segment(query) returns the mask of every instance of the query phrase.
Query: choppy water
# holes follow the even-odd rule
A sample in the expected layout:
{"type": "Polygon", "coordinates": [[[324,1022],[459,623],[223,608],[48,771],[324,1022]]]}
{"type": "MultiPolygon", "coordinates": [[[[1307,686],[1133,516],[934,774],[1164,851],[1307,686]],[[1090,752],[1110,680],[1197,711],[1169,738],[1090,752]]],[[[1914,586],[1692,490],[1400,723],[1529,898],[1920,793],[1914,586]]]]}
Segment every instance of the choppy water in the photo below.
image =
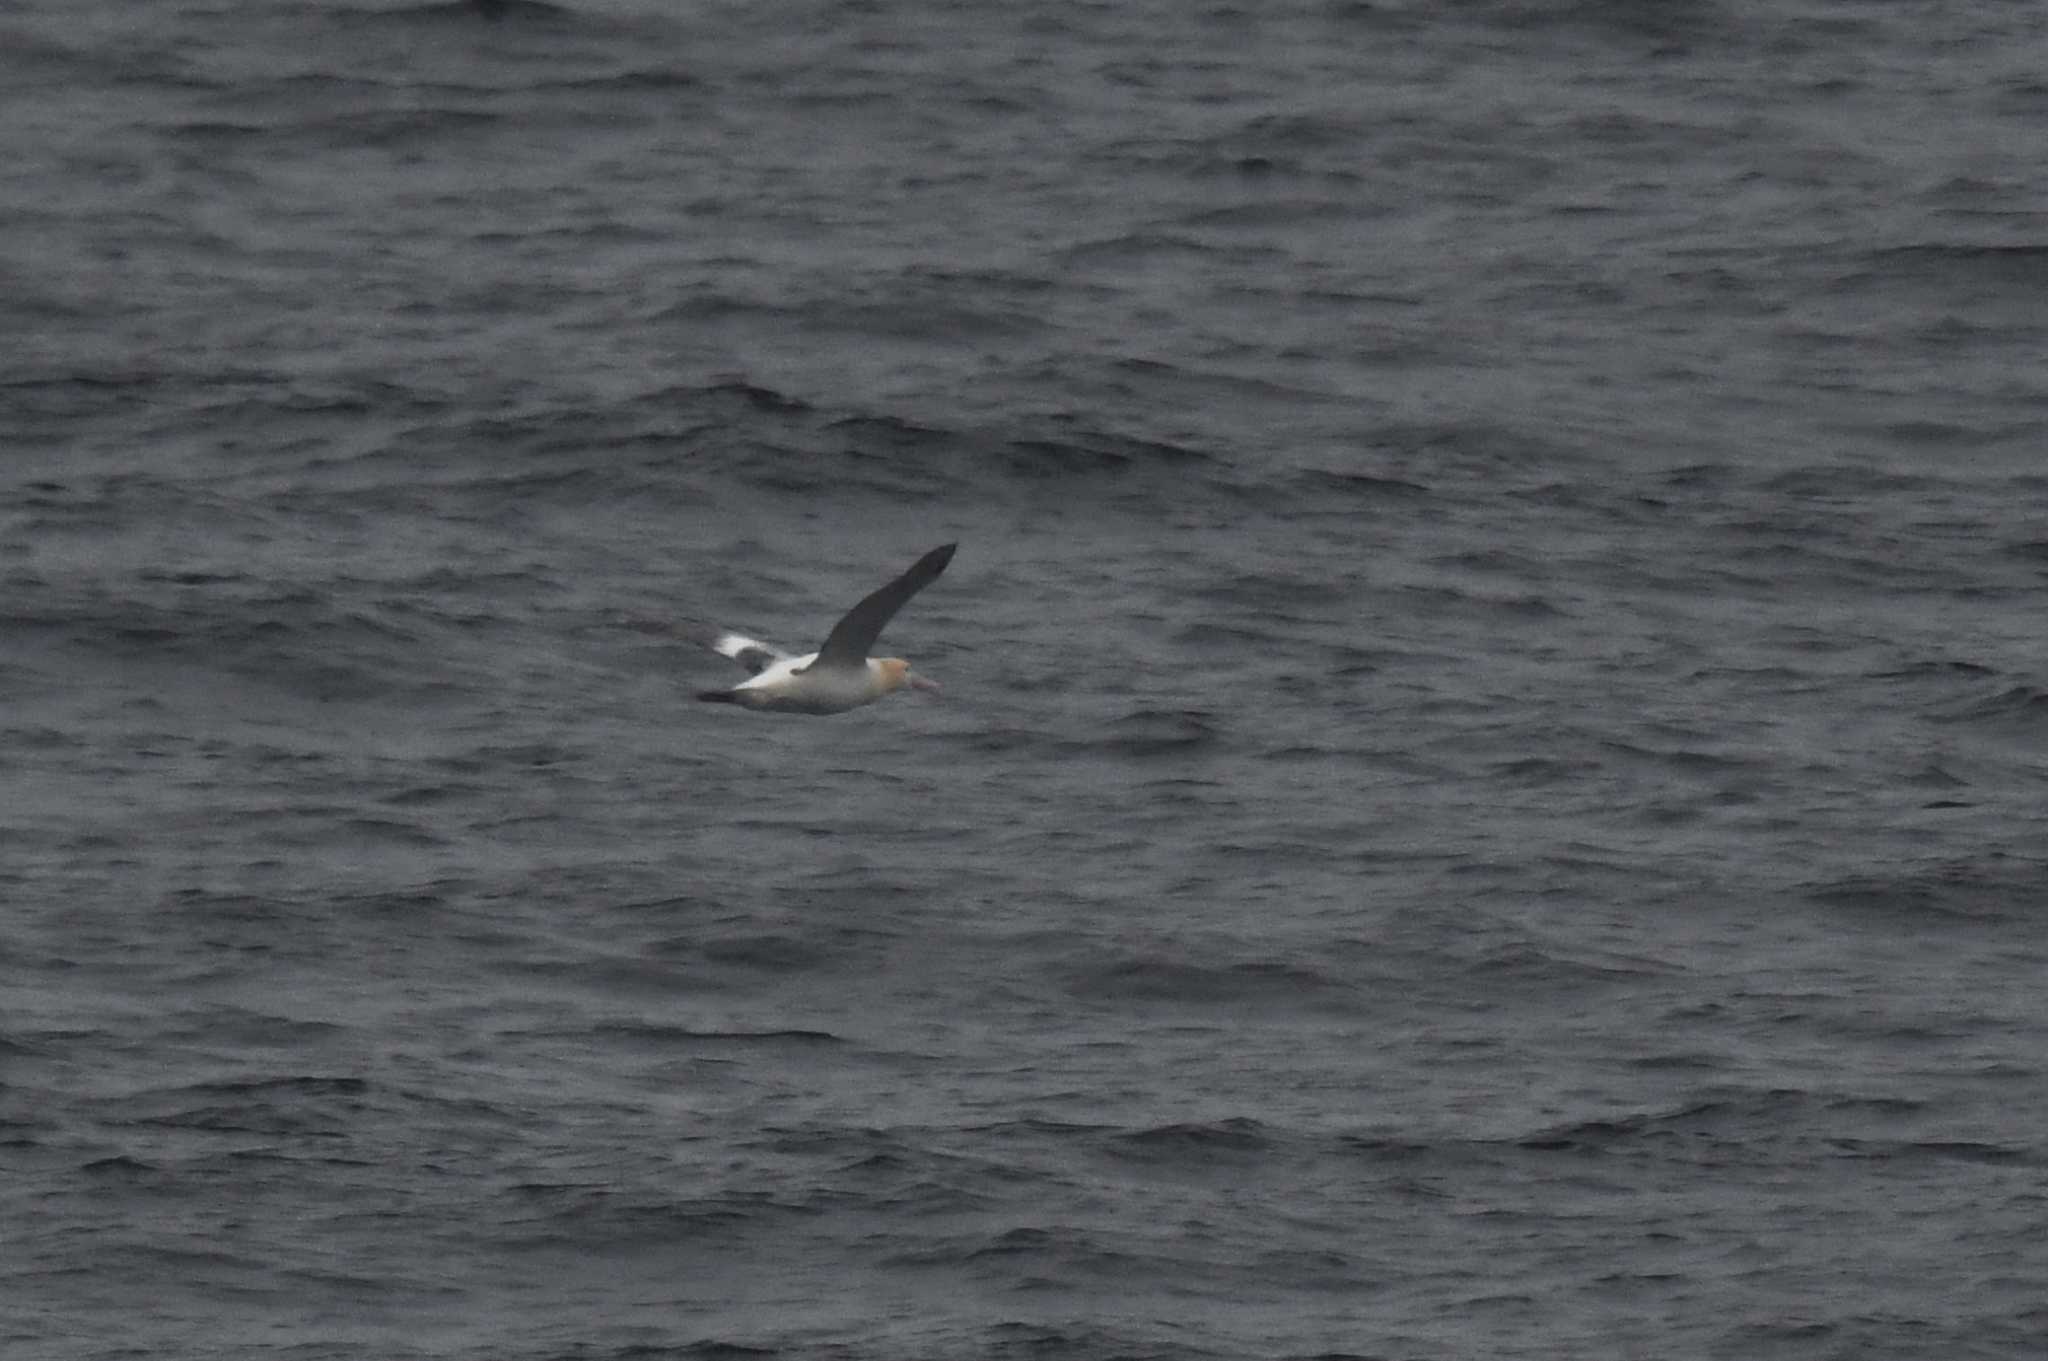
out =
{"type": "Polygon", "coordinates": [[[378,5],[15,1],[0,8],[0,896],[0,1347],[10,1357],[2029,1357],[2048,1330],[2044,586],[2048,557],[2048,19],[2006,3],[1104,5],[903,3],[378,5]],[[767,719],[691,702],[728,664],[642,630],[649,619],[729,624],[807,648],[858,594],[948,539],[960,556],[884,638],[948,688],[831,719],[767,719]]]}

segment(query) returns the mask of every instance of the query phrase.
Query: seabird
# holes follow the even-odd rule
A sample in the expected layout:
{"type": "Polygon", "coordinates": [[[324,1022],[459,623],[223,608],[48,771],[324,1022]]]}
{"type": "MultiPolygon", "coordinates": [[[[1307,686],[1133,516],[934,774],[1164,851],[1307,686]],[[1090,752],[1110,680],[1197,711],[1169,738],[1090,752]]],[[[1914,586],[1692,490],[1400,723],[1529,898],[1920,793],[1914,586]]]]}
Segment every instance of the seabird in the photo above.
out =
{"type": "Polygon", "coordinates": [[[862,599],[834,626],[817,653],[793,657],[757,640],[727,631],[710,642],[714,650],[741,663],[754,675],[732,689],[703,691],[696,696],[702,701],[739,704],[753,709],[823,715],[841,712],[870,703],[905,686],[936,692],[938,684],[912,671],[906,661],[896,658],[871,658],[868,654],[883,628],[911,597],[943,573],[958,544],[948,544],[929,551],[900,576],[862,599]]]}

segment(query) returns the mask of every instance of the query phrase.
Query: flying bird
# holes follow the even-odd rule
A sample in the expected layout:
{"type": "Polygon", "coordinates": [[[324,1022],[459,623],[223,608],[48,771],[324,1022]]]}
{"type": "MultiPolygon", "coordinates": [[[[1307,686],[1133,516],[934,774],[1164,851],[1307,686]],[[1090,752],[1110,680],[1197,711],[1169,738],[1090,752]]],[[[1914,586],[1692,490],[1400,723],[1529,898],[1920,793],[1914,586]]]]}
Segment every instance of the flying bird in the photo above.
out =
{"type": "Polygon", "coordinates": [[[908,662],[897,658],[873,658],[868,655],[884,627],[911,597],[938,577],[953,557],[957,544],[948,544],[929,551],[900,576],[862,599],[834,626],[817,653],[794,657],[755,639],[727,631],[710,642],[714,650],[743,664],[753,676],[732,689],[698,692],[698,700],[736,704],[759,710],[825,715],[844,711],[873,702],[904,687],[936,692],[938,684],[912,671],[908,662]]]}

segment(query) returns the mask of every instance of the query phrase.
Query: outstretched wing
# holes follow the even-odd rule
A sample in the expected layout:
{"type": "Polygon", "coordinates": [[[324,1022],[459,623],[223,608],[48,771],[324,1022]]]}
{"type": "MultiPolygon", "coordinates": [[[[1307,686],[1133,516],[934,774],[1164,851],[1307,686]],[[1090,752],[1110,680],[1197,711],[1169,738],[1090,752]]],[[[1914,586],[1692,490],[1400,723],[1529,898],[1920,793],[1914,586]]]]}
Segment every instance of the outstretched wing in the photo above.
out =
{"type": "Polygon", "coordinates": [[[765,669],[786,658],[786,654],[760,641],[730,632],[718,634],[709,644],[714,650],[737,661],[751,673],[757,675],[765,669]]]}
{"type": "Polygon", "coordinates": [[[813,666],[862,666],[881,631],[908,600],[942,573],[954,554],[957,544],[946,544],[927,553],[899,577],[865,597],[836,624],[821,647],[813,666]]]}

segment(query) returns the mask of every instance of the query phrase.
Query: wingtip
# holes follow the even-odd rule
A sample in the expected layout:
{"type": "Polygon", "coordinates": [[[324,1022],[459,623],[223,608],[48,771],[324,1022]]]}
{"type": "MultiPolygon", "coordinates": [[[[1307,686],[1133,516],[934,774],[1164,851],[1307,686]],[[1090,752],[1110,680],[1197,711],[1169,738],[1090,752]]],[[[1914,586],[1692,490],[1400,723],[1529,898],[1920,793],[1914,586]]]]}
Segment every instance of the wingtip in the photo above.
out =
{"type": "Polygon", "coordinates": [[[771,651],[764,642],[727,630],[720,630],[702,635],[700,640],[710,649],[729,658],[737,658],[749,650],[771,651]]]}

